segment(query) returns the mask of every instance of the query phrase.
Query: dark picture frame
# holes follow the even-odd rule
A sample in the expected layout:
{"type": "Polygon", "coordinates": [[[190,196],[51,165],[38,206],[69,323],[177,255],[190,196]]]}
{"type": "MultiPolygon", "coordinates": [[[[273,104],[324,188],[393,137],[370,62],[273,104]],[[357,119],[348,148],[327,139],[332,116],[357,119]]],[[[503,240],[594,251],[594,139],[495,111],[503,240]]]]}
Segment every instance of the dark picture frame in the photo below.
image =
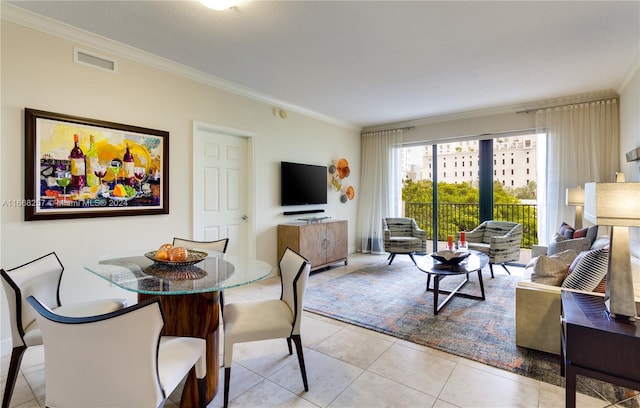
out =
{"type": "Polygon", "coordinates": [[[169,132],[70,115],[25,108],[25,201],[19,204],[25,207],[25,221],[80,218],[169,214],[169,132]]]}

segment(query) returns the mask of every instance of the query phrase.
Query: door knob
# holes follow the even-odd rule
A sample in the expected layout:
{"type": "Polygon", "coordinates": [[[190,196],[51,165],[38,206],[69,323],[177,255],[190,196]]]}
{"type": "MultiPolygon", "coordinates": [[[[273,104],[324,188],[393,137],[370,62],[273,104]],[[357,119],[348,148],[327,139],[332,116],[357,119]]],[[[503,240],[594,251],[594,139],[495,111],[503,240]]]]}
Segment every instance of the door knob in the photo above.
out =
{"type": "Polygon", "coordinates": [[[245,221],[248,219],[248,216],[246,215],[242,215],[241,218],[244,222],[245,221]]]}

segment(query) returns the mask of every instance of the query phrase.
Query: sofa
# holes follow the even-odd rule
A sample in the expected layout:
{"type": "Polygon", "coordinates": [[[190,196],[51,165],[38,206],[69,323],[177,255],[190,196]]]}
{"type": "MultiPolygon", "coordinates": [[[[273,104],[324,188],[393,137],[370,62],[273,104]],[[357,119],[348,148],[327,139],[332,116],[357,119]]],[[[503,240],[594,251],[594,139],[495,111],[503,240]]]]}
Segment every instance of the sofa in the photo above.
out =
{"type": "MultiPolygon", "coordinates": [[[[559,355],[561,347],[560,313],[560,294],[562,290],[594,294],[603,297],[605,289],[609,238],[605,234],[592,240],[579,242],[573,240],[587,237],[553,240],[549,247],[538,247],[533,249],[531,261],[526,265],[524,277],[516,286],[516,345],[559,355]],[[584,280],[584,273],[591,276],[584,280]],[[585,280],[590,282],[586,285],[585,280]]],[[[634,279],[635,300],[640,301],[640,240],[631,240],[630,246],[632,271],[634,279]]]]}

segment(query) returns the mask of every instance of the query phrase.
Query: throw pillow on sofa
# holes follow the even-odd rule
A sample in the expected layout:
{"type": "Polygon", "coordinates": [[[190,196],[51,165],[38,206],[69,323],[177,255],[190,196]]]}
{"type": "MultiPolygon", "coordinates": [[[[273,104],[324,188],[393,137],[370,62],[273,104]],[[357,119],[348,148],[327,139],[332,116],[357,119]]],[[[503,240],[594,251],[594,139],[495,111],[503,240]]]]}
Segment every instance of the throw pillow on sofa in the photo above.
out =
{"type": "Polygon", "coordinates": [[[576,252],[570,249],[550,256],[542,255],[532,259],[526,267],[527,268],[532,268],[533,270],[530,278],[532,282],[556,286],[560,286],[564,280],[568,273],[570,264],[574,261],[577,256],[576,252]]]}
{"type": "Polygon", "coordinates": [[[577,230],[576,230],[564,221],[554,235],[547,249],[547,255],[553,255],[572,248],[577,253],[591,249],[592,245],[596,239],[598,230],[598,226],[587,227],[577,230]]]}
{"type": "Polygon", "coordinates": [[[565,222],[562,222],[562,223],[559,228],[557,234],[558,234],[566,239],[572,239],[575,231],[575,229],[565,222]]]}
{"type": "Polygon", "coordinates": [[[558,230],[557,234],[561,236],[566,239],[584,238],[588,239],[590,244],[592,244],[596,238],[598,230],[598,226],[592,226],[583,228],[577,230],[565,222],[563,222],[558,230]]]}
{"type": "Polygon", "coordinates": [[[587,237],[571,239],[564,237],[558,233],[556,233],[548,247],[547,255],[552,255],[560,253],[567,250],[572,250],[578,253],[585,251],[590,249],[591,243],[587,237]]]}
{"type": "Polygon", "coordinates": [[[587,251],[580,253],[569,267],[569,273],[561,285],[562,287],[587,291],[594,291],[606,277],[608,267],[609,251],[605,248],[587,251]]]}

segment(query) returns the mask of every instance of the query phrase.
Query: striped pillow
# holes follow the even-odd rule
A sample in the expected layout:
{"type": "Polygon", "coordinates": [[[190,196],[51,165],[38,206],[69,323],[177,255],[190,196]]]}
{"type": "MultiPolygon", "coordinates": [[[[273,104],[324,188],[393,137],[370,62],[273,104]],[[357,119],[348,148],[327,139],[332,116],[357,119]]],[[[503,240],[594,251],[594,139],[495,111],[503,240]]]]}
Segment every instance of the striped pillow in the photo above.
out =
{"type": "Polygon", "coordinates": [[[594,291],[596,287],[600,284],[607,274],[609,253],[608,249],[601,249],[581,252],[569,267],[569,275],[566,277],[561,286],[564,288],[568,288],[587,291],[594,291]]]}

